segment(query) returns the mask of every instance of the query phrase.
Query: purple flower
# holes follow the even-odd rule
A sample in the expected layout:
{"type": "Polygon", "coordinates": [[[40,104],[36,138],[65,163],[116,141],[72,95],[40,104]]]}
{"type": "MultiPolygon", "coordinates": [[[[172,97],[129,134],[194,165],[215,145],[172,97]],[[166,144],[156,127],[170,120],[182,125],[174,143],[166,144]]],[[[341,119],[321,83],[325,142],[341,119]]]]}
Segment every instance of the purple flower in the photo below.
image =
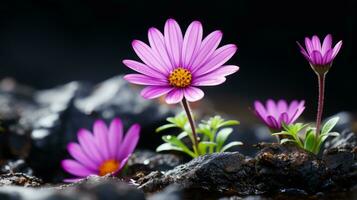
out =
{"type": "Polygon", "coordinates": [[[139,138],[140,127],[137,123],[131,126],[124,138],[123,137],[123,126],[120,119],[116,118],[111,123],[109,129],[102,120],[98,120],[94,123],[93,130],[94,134],[85,129],[79,130],[77,135],[79,143],[69,143],[67,147],[68,153],[75,159],[67,159],[62,161],[62,166],[65,171],[78,177],[73,179],[66,179],[65,182],[73,182],[90,175],[98,175],[103,176],[110,173],[118,173],[123,167],[134,150],[138,142],[139,138]]]}
{"type": "Polygon", "coordinates": [[[145,98],[149,99],[156,98],[163,95],[167,95],[165,99],[168,104],[178,103],[184,98],[191,102],[199,100],[204,96],[203,91],[197,86],[211,86],[218,85],[225,82],[227,76],[238,71],[239,67],[234,65],[223,65],[237,52],[237,47],[233,44],[225,45],[217,49],[222,37],[222,32],[216,30],[203,39],[203,31],[202,24],[198,21],[193,21],[188,27],[184,36],[178,23],[173,19],[168,19],[166,22],[163,35],[157,28],[150,28],[148,32],[149,46],[143,42],[135,39],[132,44],[134,50],[143,63],[132,60],[124,60],[123,63],[130,68],[139,73],[137,74],[130,74],[125,76],[126,80],[132,83],[147,86],[142,90],[141,95],[145,98]]]}
{"type": "Polygon", "coordinates": [[[338,53],[342,45],[342,41],[339,41],[332,49],[332,38],[331,34],[328,34],[325,38],[322,44],[322,46],[320,40],[316,35],[311,38],[311,41],[307,36],[305,39],[305,43],[306,51],[299,42],[298,44],[301,52],[313,67],[318,68],[318,67],[329,68],[331,65],[334,59],[338,53]]]}
{"type": "Polygon", "coordinates": [[[299,116],[301,115],[305,108],[304,104],[305,102],[304,101],[300,101],[300,102],[295,100],[288,104],[288,102],[284,100],[280,100],[277,102],[272,101],[274,100],[269,99],[266,103],[265,108],[264,105],[259,101],[255,101],[254,106],[256,115],[271,129],[274,131],[281,131],[282,129],[282,124],[283,122],[288,125],[294,123],[299,116]]]}

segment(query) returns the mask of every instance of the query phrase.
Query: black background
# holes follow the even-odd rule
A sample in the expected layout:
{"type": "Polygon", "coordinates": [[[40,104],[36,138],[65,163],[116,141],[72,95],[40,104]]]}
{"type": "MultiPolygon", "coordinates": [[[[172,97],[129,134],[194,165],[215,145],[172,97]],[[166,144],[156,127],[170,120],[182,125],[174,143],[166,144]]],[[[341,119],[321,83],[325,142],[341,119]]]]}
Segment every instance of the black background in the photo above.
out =
{"type": "Polygon", "coordinates": [[[280,98],[293,99],[307,99],[307,116],[313,116],[315,112],[317,94],[316,77],[299,51],[295,41],[303,41],[305,36],[317,35],[323,37],[328,33],[333,34],[335,44],[341,38],[344,42],[342,49],[336,59],[327,79],[326,106],[326,116],[342,110],[356,111],[356,62],[354,58],[356,54],[356,1],[334,1],[334,3],[326,1],[258,1],[254,0],[238,1],[184,1],[180,0],[170,1],[148,1],[130,0],[120,1],[116,0],[106,1],[93,0],[87,1],[63,0],[50,0],[46,1],[0,1],[0,77],[13,77],[20,82],[41,89],[48,88],[74,80],[83,80],[98,82],[119,74],[130,72],[121,62],[125,58],[137,59],[130,45],[133,39],[147,40],[147,31],[152,25],[162,30],[166,19],[172,17],[176,19],[184,30],[192,20],[199,20],[203,23],[205,35],[219,28],[224,33],[223,44],[234,43],[239,47],[238,53],[228,63],[240,65],[240,72],[229,77],[227,82],[219,86],[205,89],[207,95],[219,109],[236,114],[246,111],[254,99],[280,98]]]}

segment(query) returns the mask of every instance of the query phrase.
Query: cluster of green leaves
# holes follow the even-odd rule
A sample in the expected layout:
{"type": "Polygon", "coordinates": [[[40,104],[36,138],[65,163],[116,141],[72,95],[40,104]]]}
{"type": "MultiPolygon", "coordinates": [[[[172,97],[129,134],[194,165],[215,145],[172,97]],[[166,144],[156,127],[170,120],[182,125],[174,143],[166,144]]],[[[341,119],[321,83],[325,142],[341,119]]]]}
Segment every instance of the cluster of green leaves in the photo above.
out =
{"type": "Polygon", "coordinates": [[[278,133],[274,133],[273,135],[280,136],[287,136],[279,141],[281,144],[289,142],[295,143],[302,148],[307,150],[315,154],[318,154],[324,141],[330,136],[337,136],[340,134],[336,132],[331,132],[332,130],[339,120],[339,117],[336,117],[329,120],[322,126],[321,132],[316,138],[316,128],[312,127],[309,127],[309,124],[305,124],[299,123],[289,125],[283,124],[284,131],[278,133]]]}
{"type": "Polygon", "coordinates": [[[168,124],[163,125],[157,128],[155,132],[160,132],[166,130],[170,128],[178,128],[181,132],[177,135],[165,135],[161,138],[166,142],[162,144],[156,149],[158,152],[171,150],[184,152],[192,157],[196,157],[210,153],[217,152],[222,152],[226,151],[230,148],[238,145],[242,145],[242,143],[238,141],[234,141],[227,144],[225,143],[229,136],[233,131],[233,129],[227,126],[239,125],[239,122],[235,120],[224,120],[221,116],[216,116],[212,117],[207,120],[202,120],[198,125],[196,131],[201,137],[198,145],[198,149],[194,148],[189,148],[183,140],[188,137],[193,145],[194,144],[194,140],[189,122],[187,117],[185,113],[181,113],[173,117],[167,118],[168,124]]]}

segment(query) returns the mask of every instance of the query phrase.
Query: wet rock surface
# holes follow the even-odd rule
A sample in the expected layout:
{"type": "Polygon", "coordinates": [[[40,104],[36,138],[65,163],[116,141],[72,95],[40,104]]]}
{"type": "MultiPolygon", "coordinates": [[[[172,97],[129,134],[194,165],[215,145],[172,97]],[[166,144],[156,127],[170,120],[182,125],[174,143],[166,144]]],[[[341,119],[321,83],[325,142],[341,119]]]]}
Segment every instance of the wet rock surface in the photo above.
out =
{"type": "Polygon", "coordinates": [[[254,161],[247,159],[241,154],[237,152],[231,153],[225,153],[206,155],[195,159],[187,163],[177,167],[164,173],[158,172],[153,172],[147,176],[140,179],[138,181],[140,188],[147,192],[154,192],[162,189],[171,184],[175,183],[180,187],[186,189],[202,189],[213,192],[246,194],[247,193],[255,193],[255,183],[253,175],[254,173],[254,161]]]}
{"type": "Polygon", "coordinates": [[[128,169],[126,173],[126,176],[136,180],[148,174],[153,171],[166,171],[170,170],[179,165],[184,163],[184,158],[182,155],[170,154],[158,154],[152,151],[145,150],[147,151],[138,151],[133,154],[129,160],[127,166],[128,169]]]}
{"type": "Polygon", "coordinates": [[[14,185],[26,187],[37,187],[42,185],[43,183],[41,179],[21,173],[7,173],[9,174],[4,174],[0,175],[0,186],[5,186],[14,185]]]}
{"type": "Polygon", "coordinates": [[[136,89],[130,86],[127,82],[122,79],[122,76],[117,76],[97,85],[81,82],[73,82],[51,89],[38,91],[22,86],[10,81],[0,83],[0,118],[4,129],[4,133],[0,135],[0,146],[2,157],[12,158],[20,156],[26,158],[29,164],[34,170],[36,175],[46,180],[59,181],[63,178],[59,166],[60,160],[67,156],[66,149],[66,145],[71,141],[75,141],[78,129],[83,128],[91,129],[92,124],[96,119],[100,118],[105,120],[109,123],[114,117],[122,117],[125,128],[134,123],[140,123],[142,127],[141,141],[139,145],[142,148],[149,148],[153,149],[159,144],[160,140],[154,140],[150,139],[155,135],[154,129],[163,123],[166,117],[173,115],[172,110],[165,105],[161,105],[153,101],[144,100],[136,89]],[[51,176],[54,174],[58,175],[55,177],[51,176]]]}
{"type": "Polygon", "coordinates": [[[326,174],[326,168],[324,162],[318,159],[315,155],[293,145],[283,145],[273,144],[262,149],[255,158],[256,162],[256,172],[266,191],[273,191],[278,189],[291,188],[295,188],[304,190],[310,192],[318,191],[320,185],[324,182],[324,178],[326,174]]]}

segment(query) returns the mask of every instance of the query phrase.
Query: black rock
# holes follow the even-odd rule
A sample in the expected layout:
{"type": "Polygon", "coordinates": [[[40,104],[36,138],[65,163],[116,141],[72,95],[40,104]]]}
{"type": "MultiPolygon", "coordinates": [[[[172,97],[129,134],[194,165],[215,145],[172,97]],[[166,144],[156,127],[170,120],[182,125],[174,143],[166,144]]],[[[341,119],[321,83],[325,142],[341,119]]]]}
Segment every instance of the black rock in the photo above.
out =
{"type": "Polygon", "coordinates": [[[256,161],[256,171],[262,185],[263,190],[268,191],[272,191],[280,189],[288,189],[293,188],[307,191],[312,193],[318,190],[325,180],[323,178],[326,174],[326,168],[323,162],[320,160],[313,154],[302,149],[294,145],[284,145],[272,144],[262,149],[257,155],[255,159],[256,161]]]}
{"type": "Polygon", "coordinates": [[[36,187],[41,186],[43,182],[42,181],[41,179],[31,176],[21,173],[7,173],[9,174],[4,174],[0,175],[0,186],[5,186],[14,185],[26,187],[36,187]]]}
{"type": "Polygon", "coordinates": [[[103,177],[93,176],[78,182],[72,184],[49,188],[27,188],[12,186],[0,187],[0,199],[3,200],[71,200],[77,200],[81,199],[92,200],[115,200],[120,199],[141,200],[145,200],[145,196],[143,192],[137,189],[133,186],[123,182],[119,179],[107,176],[103,177]]]}
{"type": "Polygon", "coordinates": [[[338,147],[329,149],[325,151],[322,158],[325,162],[327,167],[329,179],[332,181],[331,185],[335,186],[334,190],[336,190],[336,186],[339,186],[341,188],[348,188],[352,186],[357,186],[357,147],[352,148],[348,146],[340,146],[338,147]]]}
{"type": "Polygon", "coordinates": [[[147,176],[140,179],[138,181],[140,188],[147,192],[152,192],[160,190],[173,183],[184,189],[200,189],[210,191],[210,195],[215,192],[220,193],[232,193],[241,194],[254,193],[255,191],[254,172],[255,174],[254,165],[254,161],[247,159],[239,153],[235,152],[228,152],[226,153],[216,153],[209,155],[207,155],[196,158],[189,162],[164,173],[158,172],[153,172],[147,176]]]}
{"type": "Polygon", "coordinates": [[[73,82],[52,89],[40,91],[29,90],[23,91],[20,86],[15,86],[0,87],[0,100],[5,102],[0,107],[0,112],[7,134],[1,134],[6,138],[0,138],[1,143],[0,149],[4,149],[4,152],[10,152],[3,156],[12,157],[20,156],[25,158],[33,169],[36,175],[47,181],[60,181],[63,177],[61,176],[60,161],[68,155],[66,151],[66,145],[71,141],[75,141],[77,132],[81,128],[91,129],[94,121],[99,118],[103,119],[108,123],[115,117],[120,117],[122,120],[126,129],[133,123],[139,123],[142,127],[141,139],[138,145],[143,148],[155,149],[161,142],[160,138],[154,131],[156,127],[163,124],[166,117],[174,115],[171,109],[152,100],[145,100],[141,97],[137,88],[132,87],[124,80],[122,76],[117,76],[98,85],[94,85],[81,82],[73,82]]]}
{"type": "Polygon", "coordinates": [[[127,166],[126,176],[131,178],[133,179],[137,179],[142,177],[148,174],[153,171],[166,171],[170,170],[179,165],[183,163],[184,161],[183,157],[178,155],[172,154],[159,154],[152,151],[145,150],[143,151],[138,151],[133,154],[129,160],[127,166]]]}
{"type": "Polygon", "coordinates": [[[0,172],[1,174],[14,173],[23,173],[31,176],[32,174],[33,176],[33,171],[24,160],[20,159],[18,160],[9,160],[4,163],[1,164],[0,172]]]}

